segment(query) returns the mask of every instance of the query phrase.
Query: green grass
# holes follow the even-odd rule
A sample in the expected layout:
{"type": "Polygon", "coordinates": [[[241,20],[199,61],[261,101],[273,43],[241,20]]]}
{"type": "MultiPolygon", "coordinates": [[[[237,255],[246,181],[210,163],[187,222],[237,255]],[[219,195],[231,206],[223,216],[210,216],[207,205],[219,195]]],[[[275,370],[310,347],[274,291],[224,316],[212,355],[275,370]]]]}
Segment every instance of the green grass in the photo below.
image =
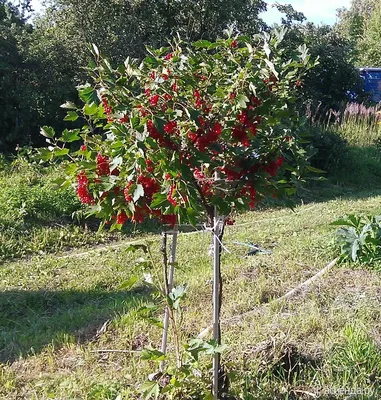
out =
{"type": "MultiPolygon", "coordinates": [[[[224,242],[231,253],[224,253],[222,259],[224,290],[222,314],[223,341],[229,346],[222,359],[230,377],[232,399],[345,399],[344,389],[359,393],[351,399],[381,399],[381,285],[380,264],[373,267],[342,265],[336,267],[301,294],[286,302],[266,305],[308,279],[338,255],[333,243],[334,229],[329,223],[346,214],[381,214],[381,160],[377,146],[368,144],[362,136],[367,132],[359,129],[346,152],[344,165],[328,175],[328,181],[308,187],[295,211],[272,207],[236,216],[237,225],[227,227],[224,242]],[[247,248],[234,242],[255,243],[272,250],[272,254],[246,257],[247,248]],[[237,321],[230,318],[252,310],[256,311],[237,321]]],[[[57,191],[51,184],[60,169],[43,169],[19,159],[12,164],[0,159],[0,305],[0,399],[89,399],[140,399],[139,387],[155,369],[154,364],[140,359],[140,351],[148,345],[158,349],[162,329],[150,324],[144,316],[162,318],[162,311],[135,260],[143,254],[126,252],[130,240],[150,241],[157,267],[150,272],[160,274],[160,239],[156,225],[143,226],[139,231],[130,226],[122,234],[96,233],[93,224],[75,223],[70,215],[81,208],[71,190],[57,191]],[[121,284],[134,275],[140,279],[131,290],[121,289],[121,284]],[[143,306],[149,307],[143,316],[140,310],[143,306]],[[103,349],[124,351],[104,353],[103,349]]],[[[208,253],[210,238],[206,233],[179,236],[176,282],[189,285],[181,329],[183,343],[210,325],[211,319],[211,259],[208,253]]],[[[209,375],[205,362],[202,373],[209,375]]]]}
{"type": "MultiPolygon", "coordinates": [[[[0,396],[5,399],[27,398],[42,399],[115,399],[119,393],[125,399],[139,398],[138,387],[153,369],[152,365],[141,360],[138,353],[103,353],[98,351],[104,349],[138,350],[147,345],[159,346],[161,330],[148,324],[136,311],[142,305],[154,302],[149,289],[142,279],[132,291],[120,290],[120,283],[139,272],[134,261],[141,255],[123,251],[127,244],[119,248],[93,252],[77,257],[58,258],[52,255],[35,256],[28,260],[8,261],[1,268],[0,327],[0,358],[4,362],[0,379],[0,396]],[[107,330],[97,336],[97,331],[107,321],[107,330]]],[[[308,289],[307,293],[283,304],[267,308],[234,324],[223,324],[223,340],[229,347],[223,358],[231,374],[236,373],[231,385],[236,397],[244,399],[309,398],[305,393],[319,393],[319,388],[371,388],[375,399],[380,397],[381,276],[377,271],[339,266],[308,289]]],[[[306,204],[294,212],[282,208],[248,213],[237,217],[237,226],[227,227],[225,243],[231,254],[223,254],[224,303],[223,319],[246,312],[285,293],[317,272],[337,254],[332,246],[333,230],[328,224],[345,213],[380,213],[381,189],[358,192],[353,199],[349,191],[346,197],[306,204]],[[258,243],[273,250],[273,254],[245,257],[246,249],[235,241],[258,243]]],[[[179,237],[178,252],[179,266],[176,272],[176,282],[190,284],[182,328],[184,337],[193,337],[210,324],[211,260],[207,253],[210,239],[207,234],[183,235],[179,237]]],[[[154,257],[160,261],[159,236],[153,236],[154,257]]],[[[157,310],[153,315],[160,317],[161,313],[157,310]]]]}
{"type": "MultiPolygon", "coordinates": [[[[58,167],[45,167],[29,163],[26,159],[20,157],[10,162],[0,157],[0,262],[7,260],[37,254],[54,253],[88,245],[102,244],[122,239],[122,235],[118,233],[97,232],[99,221],[85,220],[84,216],[85,212],[78,200],[72,187],[65,190],[59,189],[54,185],[54,180],[62,174],[62,170],[58,167]]],[[[147,224],[142,227],[128,226],[124,233],[132,233],[158,229],[154,224],[147,224]]]]}

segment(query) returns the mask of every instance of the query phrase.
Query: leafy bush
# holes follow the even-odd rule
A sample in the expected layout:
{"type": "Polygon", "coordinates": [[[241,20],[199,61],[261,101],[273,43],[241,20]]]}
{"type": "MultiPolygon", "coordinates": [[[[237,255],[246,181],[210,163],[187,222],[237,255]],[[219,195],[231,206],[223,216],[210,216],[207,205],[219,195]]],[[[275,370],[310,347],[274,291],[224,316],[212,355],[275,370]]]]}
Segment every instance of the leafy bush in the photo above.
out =
{"type": "Polygon", "coordinates": [[[338,133],[332,130],[326,130],[320,126],[312,126],[310,132],[310,141],[315,153],[311,159],[311,165],[316,168],[323,170],[330,174],[334,173],[346,164],[348,153],[347,141],[338,133]]]}
{"type": "Polygon", "coordinates": [[[71,155],[66,171],[72,180],[63,179],[62,184],[67,185],[76,177],[78,195],[82,203],[90,205],[92,213],[119,230],[128,219],[140,223],[147,217],[156,217],[164,223],[174,225],[177,221],[195,224],[198,218],[212,220],[215,206],[220,215],[228,215],[233,210],[252,208],[263,198],[293,195],[301,182],[306,165],[305,151],[300,145],[297,117],[294,104],[301,78],[313,65],[305,47],[300,48],[295,60],[283,63],[280,44],[285,32],[280,31],[267,35],[250,40],[246,37],[219,39],[214,43],[203,40],[190,45],[179,41],[173,44],[171,49],[149,50],[150,55],[139,65],[129,59],[115,70],[100,56],[98,49],[94,47],[96,63],[92,72],[95,83],[79,88],[79,96],[85,104],[82,108],[68,102],[63,107],[69,110],[66,119],[73,121],[82,119],[88,123],[83,129],[65,130],[58,139],[53,129],[44,126],[42,133],[52,145],[47,149],[40,149],[40,157],[45,160],[71,155]],[[66,144],[78,141],[82,145],[79,151],[70,151],[66,144]]]}
{"type": "Polygon", "coordinates": [[[349,147],[347,152],[345,164],[342,168],[337,170],[335,177],[337,181],[347,185],[373,188],[377,187],[381,179],[381,155],[376,147],[349,147]]]}

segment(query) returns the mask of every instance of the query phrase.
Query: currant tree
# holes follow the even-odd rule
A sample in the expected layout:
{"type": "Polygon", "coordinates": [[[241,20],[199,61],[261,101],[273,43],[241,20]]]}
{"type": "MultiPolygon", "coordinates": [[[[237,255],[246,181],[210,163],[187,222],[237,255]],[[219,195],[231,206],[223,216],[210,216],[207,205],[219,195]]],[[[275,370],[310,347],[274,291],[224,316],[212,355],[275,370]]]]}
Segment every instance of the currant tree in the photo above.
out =
{"type": "Polygon", "coordinates": [[[83,120],[83,129],[67,129],[57,138],[53,129],[45,127],[40,130],[50,144],[47,149],[40,149],[41,158],[48,160],[57,157],[66,157],[68,161],[66,167],[67,176],[60,181],[64,186],[74,182],[80,200],[89,206],[89,211],[113,228],[121,228],[128,220],[139,224],[146,218],[157,218],[165,224],[211,222],[215,206],[220,215],[228,216],[234,211],[254,208],[258,202],[267,197],[280,197],[295,194],[306,168],[306,155],[299,139],[298,116],[293,106],[304,74],[313,65],[306,49],[301,47],[296,58],[283,62],[280,42],[286,31],[282,30],[272,35],[257,36],[252,39],[244,36],[230,37],[213,42],[202,40],[189,45],[177,39],[169,48],[148,49],[148,56],[139,64],[129,58],[115,70],[94,46],[95,62],[90,66],[94,84],[79,87],[79,96],[85,105],[80,106],[69,102],[61,106],[68,109],[66,121],[83,120]]]}

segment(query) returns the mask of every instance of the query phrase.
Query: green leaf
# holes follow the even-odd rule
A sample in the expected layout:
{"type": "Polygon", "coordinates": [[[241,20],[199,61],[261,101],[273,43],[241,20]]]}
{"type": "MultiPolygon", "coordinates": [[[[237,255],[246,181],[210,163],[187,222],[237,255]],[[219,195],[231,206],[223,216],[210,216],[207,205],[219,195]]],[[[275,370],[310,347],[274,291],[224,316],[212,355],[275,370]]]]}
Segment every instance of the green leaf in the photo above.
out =
{"type": "Polygon", "coordinates": [[[241,109],[242,108],[246,108],[247,106],[248,101],[249,103],[249,99],[244,95],[241,94],[237,96],[236,99],[237,102],[241,109]]]}
{"type": "Polygon", "coordinates": [[[138,267],[145,269],[150,269],[152,266],[152,262],[142,257],[140,257],[134,262],[137,264],[134,264],[138,267]]]}
{"type": "Polygon", "coordinates": [[[204,344],[205,353],[209,355],[214,355],[212,354],[220,353],[224,352],[227,348],[227,345],[225,344],[218,345],[216,341],[213,339],[208,342],[204,344]]]}
{"type": "Polygon", "coordinates": [[[271,50],[270,50],[268,42],[266,41],[263,46],[263,48],[267,57],[268,59],[271,53],[271,50]]]}
{"type": "Polygon", "coordinates": [[[94,88],[88,84],[86,85],[82,85],[77,87],[78,89],[78,93],[81,100],[86,103],[90,104],[98,101],[97,94],[94,88]]]}
{"type": "Polygon", "coordinates": [[[156,193],[153,198],[153,200],[150,206],[152,207],[150,208],[155,208],[161,204],[165,202],[167,202],[167,195],[160,193],[156,193]]]}
{"type": "Polygon", "coordinates": [[[53,138],[55,136],[55,132],[53,128],[52,127],[44,126],[40,129],[40,134],[47,138],[53,138]]]}
{"type": "Polygon", "coordinates": [[[312,172],[322,174],[320,173],[325,174],[326,172],[326,171],[310,166],[312,165],[308,165],[306,166],[307,170],[308,170],[312,172]]]}
{"type": "Polygon", "coordinates": [[[201,40],[194,42],[192,45],[193,47],[198,48],[208,48],[213,44],[210,41],[206,40],[201,40]]]}
{"type": "Polygon", "coordinates": [[[154,349],[144,349],[141,354],[141,358],[142,360],[159,361],[165,360],[166,358],[165,353],[164,355],[161,351],[154,349]]]}
{"type": "Polygon", "coordinates": [[[57,157],[64,156],[68,154],[69,153],[69,149],[65,148],[56,148],[54,151],[54,156],[57,157]]]}
{"type": "Polygon", "coordinates": [[[190,225],[196,226],[197,222],[197,218],[198,214],[193,208],[189,207],[188,207],[186,211],[187,211],[187,215],[190,223],[192,224],[190,225]]]}
{"type": "Polygon", "coordinates": [[[68,143],[76,141],[81,139],[79,135],[78,135],[80,131],[78,130],[69,130],[65,129],[62,134],[62,135],[59,140],[63,142],[68,142],[68,143]]]}
{"type": "Polygon", "coordinates": [[[90,116],[97,114],[98,108],[97,104],[93,103],[89,104],[85,104],[83,111],[85,115],[90,116]]]}
{"type": "Polygon", "coordinates": [[[144,63],[148,64],[150,67],[155,68],[159,65],[159,63],[157,59],[151,56],[149,56],[144,59],[144,63]]]}
{"type": "Polygon", "coordinates": [[[253,53],[253,48],[249,42],[245,42],[246,45],[250,54],[253,53]]]}
{"type": "Polygon", "coordinates": [[[351,249],[351,257],[354,262],[357,260],[357,254],[360,248],[359,240],[356,239],[352,244],[351,249]]]}
{"type": "Polygon", "coordinates": [[[57,178],[52,181],[53,184],[57,186],[62,186],[66,181],[66,179],[61,177],[59,178],[57,178]]]}
{"type": "Polygon", "coordinates": [[[286,188],[284,189],[285,193],[289,196],[293,196],[295,193],[296,195],[297,189],[294,187],[290,188],[286,188]]]}
{"type": "Polygon", "coordinates": [[[69,175],[74,175],[77,171],[77,166],[73,163],[69,163],[65,165],[64,169],[66,174],[69,175]]]}
{"type": "Polygon", "coordinates": [[[119,289],[124,290],[130,290],[139,280],[140,279],[136,276],[132,276],[127,280],[122,283],[119,287],[119,289]]]}
{"type": "Polygon", "coordinates": [[[112,160],[112,161],[110,165],[110,170],[112,171],[117,168],[122,164],[123,160],[124,159],[120,156],[116,157],[112,160]]]}
{"type": "Polygon", "coordinates": [[[198,338],[194,338],[189,341],[189,345],[187,346],[187,350],[193,350],[198,349],[203,347],[204,343],[204,341],[202,339],[198,338]]]}
{"type": "Polygon", "coordinates": [[[127,252],[136,252],[138,250],[143,250],[144,253],[147,253],[148,249],[148,247],[146,245],[142,244],[131,244],[124,250],[127,252]]]}
{"type": "Polygon", "coordinates": [[[267,64],[271,71],[277,79],[279,78],[279,74],[278,73],[275,69],[275,67],[273,63],[267,59],[264,60],[266,64],[267,64]]]}
{"type": "Polygon", "coordinates": [[[171,293],[168,295],[168,299],[173,309],[177,310],[179,307],[181,299],[185,298],[187,287],[183,285],[180,285],[172,289],[171,293]]]}
{"type": "Polygon", "coordinates": [[[141,184],[137,184],[133,196],[133,201],[136,202],[139,198],[144,196],[144,189],[142,185],[141,184]]]}
{"type": "Polygon", "coordinates": [[[160,392],[160,388],[158,382],[154,381],[147,381],[141,385],[141,391],[143,395],[143,400],[148,400],[152,398],[157,399],[159,396],[160,392]]]}
{"type": "Polygon", "coordinates": [[[200,126],[199,115],[200,117],[200,112],[198,110],[192,109],[184,108],[185,113],[187,114],[188,118],[192,119],[198,126],[200,126]]]}
{"type": "Polygon", "coordinates": [[[42,161],[50,161],[53,157],[53,153],[51,150],[43,148],[41,148],[37,150],[38,154],[38,158],[42,161]]]}
{"type": "Polygon", "coordinates": [[[65,115],[64,121],[76,121],[79,117],[79,116],[76,111],[69,111],[66,116],[65,115]]]}
{"type": "Polygon", "coordinates": [[[352,222],[353,226],[358,227],[360,225],[361,221],[361,217],[359,217],[353,214],[348,214],[350,215],[347,215],[348,220],[352,222]]]}
{"type": "Polygon", "coordinates": [[[339,219],[330,223],[330,225],[335,226],[340,226],[344,225],[345,226],[353,226],[353,222],[349,220],[346,218],[339,218],[339,219]]]}
{"type": "Polygon", "coordinates": [[[97,46],[93,43],[92,44],[93,50],[95,55],[98,57],[100,56],[99,50],[97,46]]]}
{"type": "Polygon", "coordinates": [[[144,142],[148,135],[148,133],[144,131],[140,132],[141,131],[136,131],[135,134],[137,140],[141,142],[144,142]]]}

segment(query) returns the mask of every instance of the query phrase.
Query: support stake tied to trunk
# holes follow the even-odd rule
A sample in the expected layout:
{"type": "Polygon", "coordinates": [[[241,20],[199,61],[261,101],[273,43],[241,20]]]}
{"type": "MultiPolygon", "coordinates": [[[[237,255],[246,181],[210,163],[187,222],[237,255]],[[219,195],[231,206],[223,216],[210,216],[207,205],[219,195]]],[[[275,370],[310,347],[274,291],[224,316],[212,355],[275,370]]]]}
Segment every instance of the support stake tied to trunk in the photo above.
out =
{"type": "MultiPolygon", "coordinates": [[[[178,232],[176,227],[173,231],[169,232],[162,232],[162,246],[161,250],[163,255],[163,270],[165,289],[165,295],[167,298],[173,288],[174,278],[174,272],[176,260],[176,256],[177,240],[178,232]],[[168,261],[167,252],[167,238],[168,234],[172,236],[172,240],[170,246],[170,255],[168,261]],[[169,271],[167,270],[169,265],[169,271]]],[[[163,331],[161,347],[161,353],[166,354],[168,334],[170,316],[171,318],[172,309],[171,311],[168,305],[166,305],[163,323],[163,331]]],[[[163,359],[160,364],[160,372],[164,372],[165,362],[163,359]]],[[[180,363],[179,354],[176,354],[178,364],[180,363]]]]}
{"type": "MultiPolygon", "coordinates": [[[[220,265],[221,250],[221,246],[224,229],[224,218],[219,216],[218,217],[217,207],[214,208],[213,231],[212,229],[213,237],[213,336],[216,346],[221,346],[220,316],[222,297],[222,281],[220,265]]],[[[222,370],[221,366],[220,353],[216,352],[213,358],[213,380],[212,391],[214,400],[217,400],[221,398],[222,386],[222,370]]]]}

